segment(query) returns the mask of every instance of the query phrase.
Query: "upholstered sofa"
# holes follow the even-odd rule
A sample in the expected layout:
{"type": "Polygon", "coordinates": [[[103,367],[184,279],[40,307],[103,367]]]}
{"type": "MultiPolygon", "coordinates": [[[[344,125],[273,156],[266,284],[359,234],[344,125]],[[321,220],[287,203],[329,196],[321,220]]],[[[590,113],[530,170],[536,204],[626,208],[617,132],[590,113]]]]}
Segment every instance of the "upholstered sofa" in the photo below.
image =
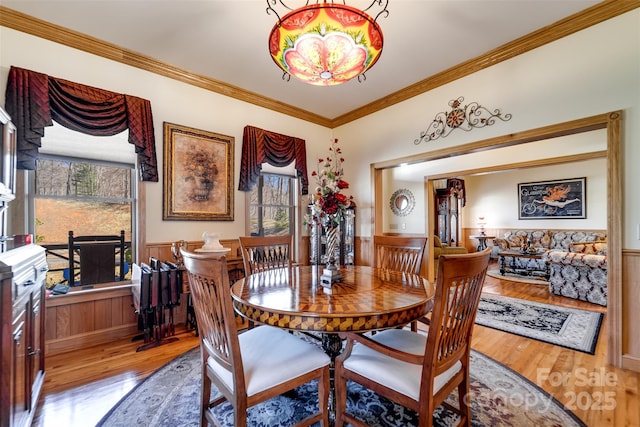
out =
{"type": "Polygon", "coordinates": [[[551,272],[549,283],[549,289],[554,294],[581,300],[605,306],[607,305],[607,242],[583,242],[570,245],[570,251],[551,250],[546,253],[546,257],[549,263],[551,272]]]}
{"type": "Polygon", "coordinates": [[[512,230],[505,233],[503,238],[494,238],[494,250],[498,252],[510,249],[515,250],[520,249],[524,241],[528,241],[530,245],[545,253],[540,259],[515,258],[516,263],[522,268],[526,267],[526,263],[539,263],[533,267],[543,270],[548,262],[550,271],[549,286],[550,292],[554,294],[577,299],[601,305],[607,305],[607,251],[606,232],[598,231],[561,230],[557,231],[547,230],[512,230]]]}

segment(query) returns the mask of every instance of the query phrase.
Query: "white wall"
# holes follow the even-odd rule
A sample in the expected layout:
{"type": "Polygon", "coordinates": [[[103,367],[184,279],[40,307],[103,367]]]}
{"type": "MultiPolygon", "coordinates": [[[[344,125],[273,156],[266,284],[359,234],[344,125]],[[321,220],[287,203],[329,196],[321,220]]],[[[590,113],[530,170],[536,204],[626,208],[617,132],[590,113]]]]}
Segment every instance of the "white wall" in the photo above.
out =
{"type": "Polygon", "coordinates": [[[606,159],[596,159],[563,165],[559,165],[465,177],[465,184],[467,195],[467,204],[463,211],[463,226],[470,228],[478,227],[477,223],[480,216],[484,216],[487,223],[486,228],[569,229],[595,229],[602,230],[607,228],[606,194],[606,159]],[[518,220],[518,201],[517,184],[542,180],[570,179],[586,177],[586,219],[562,219],[518,220]]]}
{"type": "Polygon", "coordinates": [[[383,212],[383,232],[388,233],[403,233],[418,234],[422,235],[426,234],[426,211],[424,189],[424,185],[423,181],[414,179],[414,174],[405,172],[412,170],[409,168],[405,168],[402,167],[385,170],[383,174],[383,196],[382,203],[384,207],[383,212]],[[415,204],[412,210],[407,215],[395,215],[391,209],[391,199],[394,193],[402,188],[410,191],[414,198],[415,204]]]}
{"type": "MultiPolygon", "coordinates": [[[[607,193],[606,159],[602,158],[566,164],[514,170],[468,176],[454,175],[465,181],[466,197],[466,205],[462,208],[460,216],[463,228],[478,228],[478,217],[485,217],[487,229],[524,228],[545,229],[607,229],[606,197],[607,193]],[[519,183],[586,177],[586,219],[559,219],[519,220],[517,187],[519,183]]],[[[426,234],[427,209],[435,209],[425,194],[426,189],[423,182],[429,165],[413,165],[389,169],[383,171],[383,231],[393,233],[426,234]],[[393,192],[402,188],[409,189],[414,194],[416,205],[413,211],[407,216],[396,216],[391,210],[389,202],[393,192]]]]}
{"type": "Polygon", "coordinates": [[[156,149],[159,171],[159,183],[145,183],[147,194],[146,219],[146,230],[147,242],[167,242],[181,239],[200,240],[203,231],[220,232],[223,239],[232,238],[245,234],[245,193],[236,191],[239,177],[243,127],[249,125],[305,139],[307,143],[307,158],[313,160],[320,149],[328,149],[331,136],[329,129],[201,89],[170,79],[89,54],[0,26],[0,101],[4,105],[7,77],[11,65],[115,92],[128,94],[150,100],[154,119],[156,149]],[[235,137],[234,176],[234,206],[235,220],[231,222],[187,221],[162,221],[163,198],[163,122],[168,122],[235,137]]]}
{"type": "MultiPolygon", "coordinates": [[[[353,193],[359,203],[360,235],[370,236],[371,196],[370,164],[454,146],[618,110],[624,110],[623,132],[624,176],[623,248],[640,248],[640,242],[636,237],[636,224],[640,224],[640,196],[636,183],[640,182],[640,170],[637,166],[640,158],[640,11],[637,9],[620,16],[481,71],[335,129],[336,136],[345,143],[343,149],[348,164],[353,193]],[[415,145],[414,141],[439,112],[449,110],[448,101],[464,95],[465,102],[477,102],[492,110],[498,108],[504,113],[511,113],[514,117],[508,122],[497,121],[495,125],[466,132],[455,130],[448,136],[432,142],[415,145]]],[[[557,155],[552,149],[548,156],[557,155]]]]}
{"type": "MultiPolygon", "coordinates": [[[[640,194],[632,183],[640,182],[640,170],[636,165],[640,157],[640,57],[640,9],[625,14],[456,81],[333,130],[328,129],[82,52],[6,28],[0,28],[0,96],[4,97],[8,68],[13,65],[105,89],[149,99],[153,108],[158,164],[162,166],[162,122],[166,121],[233,136],[235,140],[235,187],[237,183],[243,126],[248,124],[306,139],[309,167],[314,168],[313,160],[320,153],[324,154],[332,136],[339,137],[345,160],[346,177],[358,205],[357,236],[371,236],[371,186],[370,167],[372,163],[398,158],[617,110],[624,110],[624,201],[623,248],[640,248],[640,242],[636,238],[636,224],[640,224],[640,194]],[[433,119],[435,114],[448,109],[448,101],[463,95],[466,103],[476,101],[490,109],[497,108],[514,116],[511,120],[468,132],[454,131],[448,136],[426,144],[414,145],[414,141],[433,119]]],[[[162,221],[162,170],[160,166],[160,183],[146,185],[148,201],[146,222],[147,240],[151,242],[198,238],[204,230],[221,232],[223,238],[244,234],[245,195],[235,192],[235,222],[162,221]]]]}

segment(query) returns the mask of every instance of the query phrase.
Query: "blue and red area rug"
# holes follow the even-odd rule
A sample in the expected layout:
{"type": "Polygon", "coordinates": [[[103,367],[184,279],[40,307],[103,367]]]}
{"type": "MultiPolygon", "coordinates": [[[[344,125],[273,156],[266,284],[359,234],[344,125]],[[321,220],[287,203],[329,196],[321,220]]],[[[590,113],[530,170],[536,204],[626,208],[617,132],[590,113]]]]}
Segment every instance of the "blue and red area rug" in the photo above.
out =
{"type": "MultiPolygon", "coordinates": [[[[473,426],[585,426],[580,420],[551,396],[517,373],[479,352],[471,351],[471,406],[473,426]]],[[[199,426],[200,372],[199,348],[196,348],[178,357],[160,369],[133,390],[124,398],[98,423],[98,427],[133,426],[199,426]]],[[[282,395],[249,409],[248,414],[248,425],[255,427],[275,427],[292,425],[317,405],[317,395],[313,383],[298,388],[294,393],[282,395]]],[[[415,413],[378,396],[372,392],[351,383],[349,387],[348,405],[350,412],[357,413],[372,426],[389,427],[409,427],[417,425],[417,418],[415,413]]],[[[434,425],[442,427],[457,425],[456,416],[440,407],[434,414],[434,425]]],[[[233,416],[230,404],[224,404],[219,411],[225,425],[233,426],[233,416]]],[[[453,394],[449,398],[452,404],[457,405],[457,397],[453,394]]]]}

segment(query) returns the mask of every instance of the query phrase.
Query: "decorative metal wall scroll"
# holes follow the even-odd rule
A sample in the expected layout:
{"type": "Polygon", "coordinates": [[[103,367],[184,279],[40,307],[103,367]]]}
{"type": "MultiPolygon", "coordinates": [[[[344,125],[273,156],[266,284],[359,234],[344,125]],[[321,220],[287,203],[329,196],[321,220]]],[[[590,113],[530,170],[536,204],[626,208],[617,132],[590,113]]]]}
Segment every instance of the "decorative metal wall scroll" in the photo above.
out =
{"type": "Polygon", "coordinates": [[[427,130],[420,133],[420,137],[413,142],[417,145],[423,142],[428,142],[439,138],[448,136],[454,129],[459,128],[466,131],[470,131],[474,128],[480,128],[493,125],[496,118],[505,121],[511,120],[512,114],[507,114],[503,115],[499,109],[496,109],[492,112],[475,102],[462,106],[464,97],[460,97],[448,102],[449,106],[452,107],[451,111],[437,113],[427,130]]]}

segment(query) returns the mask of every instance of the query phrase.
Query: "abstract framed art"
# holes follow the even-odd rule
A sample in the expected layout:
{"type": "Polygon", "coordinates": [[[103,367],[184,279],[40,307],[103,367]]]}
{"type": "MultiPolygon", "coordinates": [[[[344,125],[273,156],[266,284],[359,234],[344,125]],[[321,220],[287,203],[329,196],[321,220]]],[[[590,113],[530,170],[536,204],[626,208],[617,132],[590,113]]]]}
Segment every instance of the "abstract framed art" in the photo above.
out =
{"type": "Polygon", "coordinates": [[[518,184],[519,219],[582,219],[586,218],[586,177],[569,179],[524,183],[518,184]]]}
{"type": "Polygon", "coordinates": [[[234,217],[233,206],[234,206],[233,193],[234,137],[164,122],[164,173],[163,220],[173,220],[232,221],[234,217]]]}

